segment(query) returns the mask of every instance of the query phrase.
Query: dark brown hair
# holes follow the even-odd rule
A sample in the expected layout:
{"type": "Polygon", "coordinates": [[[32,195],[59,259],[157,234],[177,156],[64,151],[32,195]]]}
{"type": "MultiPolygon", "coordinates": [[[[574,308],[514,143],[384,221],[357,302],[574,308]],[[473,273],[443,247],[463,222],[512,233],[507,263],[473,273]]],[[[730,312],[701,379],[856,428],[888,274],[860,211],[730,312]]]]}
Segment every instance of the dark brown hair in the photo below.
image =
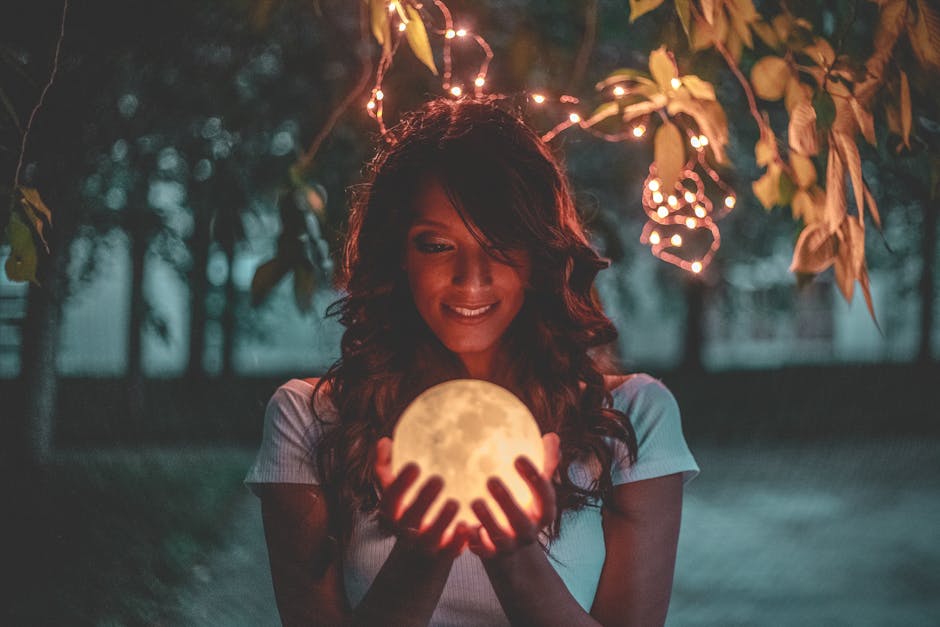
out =
{"type": "Polygon", "coordinates": [[[314,396],[326,385],[341,418],[326,431],[317,448],[316,464],[331,505],[333,532],[347,542],[354,509],[373,510],[377,501],[373,472],[375,443],[381,436],[390,436],[400,413],[419,393],[438,382],[467,376],[461,362],[434,336],[416,310],[400,261],[411,224],[415,196],[422,182],[432,176],[442,185],[473,235],[497,258],[510,249],[528,251],[532,276],[522,308],[506,333],[507,366],[497,381],[520,397],[534,414],[543,433],[557,432],[561,441],[561,459],[555,479],[559,514],[548,535],[557,537],[562,512],[602,500],[612,491],[610,437],[626,442],[632,462],[637,450],[634,432],[625,414],[612,408],[612,397],[605,387],[599,352],[617,338],[617,331],[602,310],[592,286],[598,271],[609,264],[591,248],[576,210],[565,174],[545,143],[522,120],[493,101],[440,99],[428,103],[392,129],[371,164],[365,184],[355,191],[338,283],[346,294],[327,309],[346,327],[341,343],[341,355],[320,380],[314,396]],[[595,458],[600,462],[600,475],[590,489],[581,489],[569,479],[569,465],[595,458]]]}

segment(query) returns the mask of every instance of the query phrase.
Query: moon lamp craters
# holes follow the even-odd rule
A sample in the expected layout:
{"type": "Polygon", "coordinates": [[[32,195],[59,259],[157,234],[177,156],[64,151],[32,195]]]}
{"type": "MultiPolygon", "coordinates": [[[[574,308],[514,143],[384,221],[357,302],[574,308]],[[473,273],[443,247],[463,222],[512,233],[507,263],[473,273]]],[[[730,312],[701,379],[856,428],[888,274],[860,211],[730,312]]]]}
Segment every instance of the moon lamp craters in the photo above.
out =
{"type": "Polygon", "coordinates": [[[451,528],[461,519],[474,526],[478,521],[469,506],[474,499],[485,498],[496,518],[505,524],[501,509],[491,498],[485,482],[491,475],[500,477],[523,508],[531,505],[531,492],[514,467],[514,460],[520,455],[526,455],[540,469],[544,463],[540,431],[533,416],[526,406],[509,391],[493,383],[472,379],[459,379],[433,386],[417,397],[404,411],[393,433],[392,460],[393,471],[397,474],[406,463],[413,461],[419,465],[422,474],[405,499],[406,507],[425,480],[436,473],[444,479],[444,489],[423,522],[429,525],[446,499],[453,498],[460,503],[460,510],[451,528]]]}

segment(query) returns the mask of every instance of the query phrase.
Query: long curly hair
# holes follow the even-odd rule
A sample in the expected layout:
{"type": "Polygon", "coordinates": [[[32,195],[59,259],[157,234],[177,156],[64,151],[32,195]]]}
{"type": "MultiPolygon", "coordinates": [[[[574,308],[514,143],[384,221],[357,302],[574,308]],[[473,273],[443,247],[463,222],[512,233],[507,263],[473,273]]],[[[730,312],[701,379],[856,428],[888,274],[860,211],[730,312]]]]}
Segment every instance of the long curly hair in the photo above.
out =
{"type": "Polygon", "coordinates": [[[610,471],[613,454],[608,437],[625,442],[633,462],[637,453],[636,436],[625,414],[612,408],[612,395],[606,390],[602,371],[610,368],[601,354],[619,334],[602,309],[592,285],[599,270],[610,265],[591,248],[573,201],[565,174],[545,143],[518,117],[494,101],[438,99],[405,117],[390,133],[370,165],[365,184],[354,191],[338,285],[346,294],[326,310],[346,327],[341,342],[341,356],[317,383],[314,399],[325,385],[338,413],[318,445],[315,462],[331,507],[331,530],[344,544],[348,542],[354,510],[371,511],[377,506],[378,491],[374,476],[375,444],[380,437],[390,436],[400,414],[417,395],[436,383],[468,376],[461,362],[434,335],[417,312],[401,262],[413,216],[414,199],[422,183],[432,177],[444,188],[468,229],[490,254],[507,262],[506,250],[526,250],[531,261],[531,277],[522,307],[503,338],[507,367],[500,372],[499,383],[516,394],[533,412],[542,433],[555,432],[560,436],[560,462],[554,479],[559,513],[547,532],[551,540],[559,535],[562,513],[602,501],[612,490],[610,471]],[[598,478],[586,489],[573,484],[568,471],[573,462],[589,462],[594,458],[601,464],[598,478]]]}

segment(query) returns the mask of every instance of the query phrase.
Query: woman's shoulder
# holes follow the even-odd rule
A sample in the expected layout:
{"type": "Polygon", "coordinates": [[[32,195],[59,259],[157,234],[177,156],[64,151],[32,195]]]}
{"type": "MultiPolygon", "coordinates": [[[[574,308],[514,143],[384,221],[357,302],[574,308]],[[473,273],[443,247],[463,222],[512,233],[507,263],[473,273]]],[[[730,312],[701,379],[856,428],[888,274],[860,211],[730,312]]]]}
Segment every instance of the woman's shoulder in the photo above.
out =
{"type": "Polygon", "coordinates": [[[270,404],[275,405],[283,410],[288,409],[295,414],[300,414],[305,418],[312,417],[311,409],[315,406],[319,418],[329,420],[335,416],[336,410],[330,395],[330,383],[326,381],[317,391],[318,378],[292,378],[280,385],[275,392],[271,399],[270,404]],[[312,403],[315,392],[317,394],[316,403],[312,403]]]}
{"type": "Polygon", "coordinates": [[[660,380],[647,373],[639,372],[640,373],[604,375],[607,389],[613,395],[614,407],[626,412],[630,409],[647,411],[670,410],[676,407],[676,401],[674,396],[667,386],[660,380]]]}

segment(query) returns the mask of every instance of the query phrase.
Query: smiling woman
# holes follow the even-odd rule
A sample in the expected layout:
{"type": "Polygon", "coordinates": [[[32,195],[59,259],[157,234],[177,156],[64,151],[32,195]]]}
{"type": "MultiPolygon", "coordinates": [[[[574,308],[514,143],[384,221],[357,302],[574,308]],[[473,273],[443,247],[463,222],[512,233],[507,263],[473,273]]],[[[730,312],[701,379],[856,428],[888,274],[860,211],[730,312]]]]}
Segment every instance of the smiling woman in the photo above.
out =
{"type": "MultiPolygon", "coordinates": [[[[625,376],[610,371],[599,352],[618,337],[591,289],[598,271],[608,265],[591,247],[574,206],[566,178],[546,145],[517,117],[493,102],[436,100],[414,113],[393,130],[371,165],[370,177],[353,201],[340,279],[347,294],[334,305],[345,328],[341,357],[320,380],[287,382],[273,397],[266,413],[262,447],[245,482],[260,496],[278,607],[284,624],[461,624],[662,625],[671,590],[684,483],[699,471],[683,437],[676,401],[662,384],[646,375],[625,376]],[[404,409],[421,393],[442,382],[466,378],[487,380],[509,390],[529,408],[541,432],[546,461],[540,468],[522,456],[513,469],[532,493],[533,507],[520,505],[505,486],[513,477],[492,477],[487,486],[499,511],[478,500],[471,505],[477,521],[458,522],[453,533],[444,533],[457,516],[458,503],[439,498],[444,481],[409,463],[393,472],[391,434],[404,409]]],[[[455,424],[452,416],[441,416],[441,424],[455,424]]]]}

